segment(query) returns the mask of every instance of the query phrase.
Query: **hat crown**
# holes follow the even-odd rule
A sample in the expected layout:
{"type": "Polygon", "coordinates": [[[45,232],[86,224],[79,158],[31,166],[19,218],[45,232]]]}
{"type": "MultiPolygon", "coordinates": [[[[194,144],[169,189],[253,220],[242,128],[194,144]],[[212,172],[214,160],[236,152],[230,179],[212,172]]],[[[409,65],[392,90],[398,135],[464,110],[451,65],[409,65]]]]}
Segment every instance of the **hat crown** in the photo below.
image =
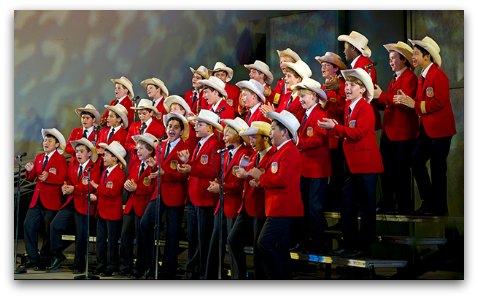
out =
{"type": "Polygon", "coordinates": [[[122,113],[126,115],[127,115],[128,112],[126,108],[121,104],[117,104],[113,106],[109,106],[112,107],[114,107],[117,111],[118,112],[122,113]]]}
{"type": "Polygon", "coordinates": [[[396,45],[396,47],[403,49],[411,53],[413,53],[413,49],[407,44],[401,41],[398,41],[396,45]]]}
{"type": "Polygon", "coordinates": [[[254,84],[254,87],[258,89],[258,90],[262,95],[264,92],[264,88],[262,84],[256,80],[254,79],[250,79],[249,81],[253,86],[254,84]]]}
{"type": "Polygon", "coordinates": [[[349,36],[357,42],[357,45],[361,46],[363,50],[367,47],[368,43],[368,39],[365,36],[358,32],[354,31],[352,31],[349,36]]]}
{"type": "Polygon", "coordinates": [[[137,108],[152,108],[153,104],[151,100],[144,98],[142,98],[138,104],[137,108]]]}
{"type": "Polygon", "coordinates": [[[220,120],[219,116],[215,113],[211,111],[203,109],[199,112],[197,119],[200,120],[207,120],[208,122],[220,124],[220,120]]]}
{"type": "Polygon", "coordinates": [[[259,68],[262,69],[270,70],[270,67],[265,63],[259,60],[255,60],[254,64],[251,65],[257,67],[259,68]]]}
{"type": "Polygon", "coordinates": [[[295,52],[292,49],[288,48],[284,50],[277,50],[278,56],[280,57],[284,56],[288,56],[292,58],[296,62],[301,60],[300,56],[295,52]]]}
{"type": "Polygon", "coordinates": [[[96,110],[96,109],[92,104],[88,104],[82,109],[96,110]]]}
{"type": "Polygon", "coordinates": [[[117,154],[124,158],[126,155],[126,151],[122,145],[117,141],[114,141],[110,143],[109,146],[113,154],[117,154]]]}
{"type": "Polygon", "coordinates": [[[427,36],[425,37],[421,40],[438,53],[440,52],[440,48],[436,42],[431,38],[427,36]]]}
{"type": "Polygon", "coordinates": [[[294,63],[290,62],[284,62],[284,65],[292,69],[303,79],[303,78],[312,76],[312,72],[310,68],[304,61],[300,60],[294,63]]]}
{"type": "Polygon", "coordinates": [[[220,62],[216,62],[214,67],[213,70],[213,71],[226,70],[228,68],[224,63],[220,62]]]}
{"type": "Polygon", "coordinates": [[[196,71],[202,72],[202,73],[206,74],[208,73],[208,69],[204,66],[202,65],[198,67],[196,71]]]}
{"type": "Polygon", "coordinates": [[[224,89],[225,87],[225,83],[220,79],[214,76],[213,76],[208,79],[209,80],[220,87],[220,88],[224,89]]]}
{"type": "Polygon", "coordinates": [[[287,122],[282,124],[289,126],[293,133],[297,131],[300,126],[300,124],[296,117],[293,114],[286,110],[284,110],[279,113],[279,114],[282,119],[280,121],[278,118],[278,121],[283,122],[287,122]]]}
{"type": "Polygon", "coordinates": [[[251,128],[254,128],[258,130],[257,133],[262,134],[269,136],[270,134],[271,129],[271,125],[269,123],[262,121],[255,121],[251,123],[251,128]]]}

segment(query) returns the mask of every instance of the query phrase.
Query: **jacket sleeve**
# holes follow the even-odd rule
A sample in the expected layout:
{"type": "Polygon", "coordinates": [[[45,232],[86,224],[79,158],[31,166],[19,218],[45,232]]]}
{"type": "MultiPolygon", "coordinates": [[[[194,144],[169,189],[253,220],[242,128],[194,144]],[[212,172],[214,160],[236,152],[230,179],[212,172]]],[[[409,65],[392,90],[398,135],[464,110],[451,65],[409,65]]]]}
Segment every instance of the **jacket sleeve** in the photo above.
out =
{"type": "Polygon", "coordinates": [[[431,80],[431,84],[428,84],[425,88],[426,95],[425,96],[426,100],[422,101],[416,101],[415,105],[415,109],[419,115],[428,114],[433,113],[442,109],[448,104],[450,100],[449,91],[449,81],[445,74],[441,71],[437,71],[431,80]],[[429,88],[433,89],[431,98],[429,97],[426,90],[429,88]]]}

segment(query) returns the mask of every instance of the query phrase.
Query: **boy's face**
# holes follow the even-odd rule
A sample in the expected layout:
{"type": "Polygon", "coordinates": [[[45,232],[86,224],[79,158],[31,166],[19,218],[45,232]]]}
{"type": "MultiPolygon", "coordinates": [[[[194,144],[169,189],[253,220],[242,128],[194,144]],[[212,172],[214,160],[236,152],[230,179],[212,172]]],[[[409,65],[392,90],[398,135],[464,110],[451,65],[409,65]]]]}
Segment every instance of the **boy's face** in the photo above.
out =
{"type": "Polygon", "coordinates": [[[294,73],[287,71],[286,70],[284,81],[286,82],[287,86],[291,86],[296,84],[302,81],[301,77],[299,76],[296,77],[294,73]]]}
{"type": "Polygon", "coordinates": [[[160,98],[161,96],[161,89],[155,85],[149,84],[146,89],[148,97],[153,99],[160,98]]]}
{"type": "Polygon", "coordinates": [[[315,97],[313,92],[306,90],[302,89],[299,93],[299,101],[302,107],[303,108],[307,110],[308,109],[313,106],[316,102],[316,97],[315,97]]]}
{"type": "Polygon", "coordinates": [[[250,140],[251,147],[252,147],[254,151],[259,152],[263,151],[266,147],[266,140],[263,135],[256,134],[258,135],[253,135],[249,136],[250,140]]]}
{"type": "Polygon", "coordinates": [[[194,73],[192,77],[192,84],[193,88],[198,89],[202,87],[202,84],[199,84],[198,81],[203,79],[199,74],[195,73],[194,73]]]}
{"type": "Polygon", "coordinates": [[[196,132],[196,136],[200,138],[207,136],[211,133],[210,125],[206,123],[201,121],[197,121],[194,127],[196,132]]]}
{"type": "Polygon", "coordinates": [[[226,82],[227,77],[227,73],[228,72],[220,70],[222,71],[216,71],[214,74],[214,76],[218,78],[224,82],[226,82]]]}
{"type": "Polygon", "coordinates": [[[252,79],[253,79],[261,83],[263,83],[265,78],[265,75],[261,72],[255,69],[251,68],[249,72],[249,78],[252,79]]]}
{"type": "Polygon", "coordinates": [[[138,110],[138,115],[141,122],[147,122],[153,115],[153,111],[148,109],[142,109],[138,110]]]}
{"type": "Polygon", "coordinates": [[[354,82],[348,81],[346,81],[345,86],[346,99],[349,100],[353,100],[358,99],[362,97],[366,90],[365,88],[354,82]]]}
{"type": "Polygon", "coordinates": [[[343,52],[346,59],[346,61],[351,62],[357,57],[357,55],[354,49],[353,45],[347,42],[346,41],[344,45],[344,50],[343,52]]]}
{"type": "Polygon", "coordinates": [[[234,147],[237,147],[240,143],[241,139],[239,135],[232,132],[228,129],[224,134],[223,139],[224,142],[226,147],[230,145],[234,145],[234,147]]]}
{"type": "Polygon", "coordinates": [[[184,131],[185,130],[181,129],[181,125],[179,121],[172,119],[174,120],[170,120],[167,124],[166,131],[168,135],[168,140],[169,142],[173,142],[183,135],[184,131]]]}
{"type": "Polygon", "coordinates": [[[103,162],[105,167],[108,167],[116,165],[118,162],[118,161],[117,157],[107,150],[105,150],[103,157],[103,162]]]}
{"type": "Polygon", "coordinates": [[[88,129],[93,126],[94,122],[95,122],[95,118],[92,117],[88,114],[83,114],[82,116],[81,114],[81,118],[82,126],[83,128],[88,129]]]}
{"type": "Polygon", "coordinates": [[[88,150],[86,146],[82,144],[75,146],[76,157],[79,164],[82,164],[89,160],[92,154],[93,153],[89,150],[88,150]]]}
{"type": "Polygon", "coordinates": [[[330,63],[326,62],[322,62],[321,65],[322,76],[327,79],[329,79],[336,75],[336,73],[338,69],[339,68],[330,63]]]}
{"type": "Polygon", "coordinates": [[[245,107],[250,108],[254,107],[259,101],[258,101],[257,97],[253,92],[248,89],[245,89],[245,88],[241,90],[242,97],[245,107]]]}
{"type": "Polygon", "coordinates": [[[186,116],[186,110],[180,105],[176,103],[172,103],[170,107],[170,113],[174,113],[184,115],[182,116],[186,116]]]}
{"type": "Polygon", "coordinates": [[[109,111],[107,118],[107,126],[110,127],[116,127],[119,125],[120,125],[122,119],[116,113],[112,111],[109,111]]]}
{"type": "Polygon", "coordinates": [[[47,154],[49,154],[55,150],[60,146],[59,142],[54,137],[50,136],[45,136],[43,140],[43,151],[47,154]]]}
{"type": "Polygon", "coordinates": [[[219,92],[215,90],[209,89],[211,88],[205,88],[203,92],[203,97],[208,101],[206,102],[210,105],[213,105],[217,103],[218,102],[220,98],[219,96],[219,92]]]}
{"type": "Polygon", "coordinates": [[[120,84],[115,84],[115,91],[114,89],[116,99],[119,99],[127,95],[128,95],[128,90],[124,85],[120,84]]]}
{"type": "Polygon", "coordinates": [[[141,143],[138,143],[136,146],[137,151],[137,155],[139,159],[139,160],[144,161],[150,156],[151,152],[147,149],[145,145],[141,143]]]}
{"type": "Polygon", "coordinates": [[[395,72],[399,71],[403,68],[405,67],[405,60],[401,60],[401,56],[398,52],[394,51],[391,51],[389,54],[389,64],[391,68],[392,71],[395,72]]]}
{"type": "Polygon", "coordinates": [[[414,47],[413,49],[412,62],[414,67],[420,67],[425,65],[425,57],[421,51],[418,48],[414,47]]]}
{"type": "Polygon", "coordinates": [[[286,65],[285,67],[284,62],[294,62],[292,58],[288,56],[282,56],[278,59],[280,59],[280,67],[283,73],[285,74],[286,72],[286,65]]]}

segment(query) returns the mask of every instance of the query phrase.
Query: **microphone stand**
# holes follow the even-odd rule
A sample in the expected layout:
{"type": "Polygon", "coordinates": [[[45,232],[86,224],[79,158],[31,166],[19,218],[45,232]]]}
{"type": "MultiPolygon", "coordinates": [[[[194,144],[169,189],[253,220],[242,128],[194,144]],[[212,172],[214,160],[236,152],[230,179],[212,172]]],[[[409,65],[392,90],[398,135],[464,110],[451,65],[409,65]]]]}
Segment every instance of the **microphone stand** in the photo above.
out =
{"type": "Polygon", "coordinates": [[[16,211],[15,209],[16,216],[15,237],[14,262],[14,268],[16,268],[17,251],[18,247],[18,236],[19,218],[20,198],[20,190],[21,172],[22,156],[20,155],[16,157],[18,165],[18,178],[16,189],[15,205],[16,211]]]}
{"type": "Polygon", "coordinates": [[[155,220],[154,233],[155,253],[154,251],[155,257],[155,280],[159,279],[158,278],[159,265],[159,241],[160,235],[159,231],[160,219],[159,215],[160,213],[160,200],[161,202],[160,195],[160,183],[161,185],[160,178],[161,174],[160,176],[161,163],[160,165],[161,157],[162,146],[161,141],[158,146],[158,155],[157,153],[158,159],[158,165],[157,188],[156,207],[155,220]]]}
{"type": "Polygon", "coordinates": [[[224,200],[224,193],[223,195],[224,189],[224,155],[226,151],[222,151],[221,153],[220,174],[221,182],[219,188],[219,198],[220,202],[218,216],[219,214],[219,254],[218,279],[222,280],[223,258],[222,259],[223,252],[223,222],[224,200]]]}
{"type": "Polygon", "coordinates": [[[78,279],[83,280],[81,279],[90,280],[95,280],[99,279],[99,276],[97,276],[91,273],[89,273],[89,257],[88,259],[89,249],[90,226],[90,206],[91,202],[90,195],[91,194],[90,189],[90,181],[91,181],[90,177],[91,167],[89,171],[88,169],[88,174],[87,181],[88,179],[87,204],[87,224],[86,253],[86,259],[85,274],[83,275],[75,276],[74,279],[78,279]]]}

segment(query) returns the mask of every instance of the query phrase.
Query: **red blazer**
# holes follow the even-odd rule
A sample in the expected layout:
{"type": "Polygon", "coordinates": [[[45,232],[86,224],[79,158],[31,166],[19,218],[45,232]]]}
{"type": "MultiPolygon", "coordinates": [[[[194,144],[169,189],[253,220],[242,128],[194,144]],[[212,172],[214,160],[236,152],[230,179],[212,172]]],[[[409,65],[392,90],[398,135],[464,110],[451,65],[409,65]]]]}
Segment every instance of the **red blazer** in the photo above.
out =
{"type": "Polygon", "coordinates": [[[284,93],[286,93],[286,90],[284,90],[284,79],[282,78],[278,80],[274,89],[269,97],[269,101],[268,102],[272,104],[276,107],[279,105],[281,96],[284,93]]]}
{"type": "MultiPolygon", "coordinates": [[[[129,126],[134,120],[134,111],[130,108],[133,106],[133,102],[131,100],[127,95],[120,103],[121,104],[125,107],[128,112],[127,116],[129,126]]],[[[108,115],[109,111],[108,108],[100,119],[106,123],[106,119],[108,115]]],[[[113,99],[108,105],[112,106],[117,104],[117,99],[113,99]]]]}
{"type": "Polygon", "coordinates": [[[129,214],[133,209],[135,214],[140,217],[143,215],[147,205],[149,202],[152,195],[156,188],[157,182],[157,178],[150,179],[149,177],[152,171],[150,167],[146,167],[142,174],[138,177],[140,169],[141,162],[137,162],[133,167],[129,168],[129,174],[126,180],[131,180],[135,182],[137,186],[136,191],[130,193],[123,212],[125,214],[129,214]]]}
{"type": "Polygon", "coordinates": [[[394,83],[393,79],[389,84],[386,92],[382,92],[377,102],[380,107],[384,107],[383,122],[383,134],[384,132],[391,141],[401,141],[415,139],[418,132],[418,117],[414,109],[411,109],[403,105],[393,103],[393,96],[398,94],[398,90],[402,90],[406,94],[412,98],[415,98],[417,86],[417,77],[408,67],[397,79],[394,83]]]}
{"type": "Polygon", "coordinates": [[[199,93],[199,99],[192,106],[193,98],[193,89],[189,90],[185,93],[184,98],[186,102],[190,107],[191,109],[194,114],[198,115],[201,109],[208,109],[208,105],[207,100],[203,98],[203,93],[202,89],[199,93]]]}
{"type": "MultiPolygon", "coordinates": [[[[61,206],[61,200],[62,194],[61,187],[64,183],[67,173],[67,168],[66,159],[57,151],[55,151],[49,160],[44,170],[44,171],[48,172],[48,177],[44,182],[37,180],[34,192],[30,203],[29,208],[34,208],[37,202],[39,198],[44,208],[51,210],[59,210],[61,206]]],[[[26,171],[26,179],[33,182],[42,172],[43,158],[44,160],[45,153],[38,153],[34,161],[34,167],[31,172],[26,171]]]]}
{"type": "Polygon", "coordinates": [[[190,150],[190,152],[193,152],[194,149],[201,138],[197,137],[195,132],[194,125],[190,124],[189,125],[189,135],[188,139],[185,140],[185,142],[188,146],[190,150]]]}
{"type": "Polygon", "coordinates": [[[262,103],[254,112],[251,116],[250,111],[247,112],[244,118],[245,122],[250,126],[252,122],[257,121],[261,121],[269,123],[271,123],[271,120],[263,115],[263,114],[260,110],[262,103]]]}
{"type": "MultiPolygon", "coordinates": [[[[371,59],[368,58],[361,55],[356,62],[354,66],[354,69],[361,68],[367,71],[371,77],[374,85],[377,84],[377,75],[376,70],[374,66],[369,66],[373,63],[371,59]]],[[[371,104],[373,108],[375,119],[375,130],[378,130],[382,128],[381,120],[380,115],[378,108],[378,106],[376,106],[376,100],[372,100],[371,104]]]]}
{"type": "MultiPolygon", "coordinates": [[[[335,125],[334,129],[339,137],[344,137],[343,145],[343,149],[345,157],[351,173],[378,173],[383,172],[383,168],[382,161],[378,145],[377,146],[376,135],[374,129],[374,121],[373,108],[361,97],[353,110],[349,120],[344,120],[345,125],[335,125]]],[[[347,110],[351,103],[347,100],[345,109],[347,110]]]]}
{"type": "Polygon", "coordinates": [[[291,92],[290,92],[281,97],[281,101],[276,111],[276,112],[280,113],[281,111],[286,110],[293,114],[297,118],[299,122],[300,121],[305,113],[305,111],[302,107],[299,100],[299,96],[296,96],[293,100],[289,107],[287,108],[288,101],[290,100],[291,92]]]}
{"type": "Polygon", "coordinates": [[[97,215],[106,220],[121,220],[123,212],[122,203],[122,197],[124,184],[126,176],[119,164],[114,168],[114,169],[108,176],[106,180],[104,180],[104,176],[106,169],[102,172],[100,182],[96,191],[97,201],[97,215]]]}
{"type": "MultiPolygon", "coordinates": [[[[69,195],[67,201],[62,205],[62,209],[67,205],[73,200],[76,211],[81,214],[87,215],[88,200],[88,172],[84,169],[88,169],[93,162],[89,160],[82,172],[82,176],[78,180],[78,170],[79,166],[78,162],[77,160],[76,164],[71,164],[68,169],[67,181],[67,185],[71,185],[75,187],[74,188],[73,193],[69,195]]],[[[94,164],[93,168],[90,169],[90,180],[97,184],[100,182],[100,168],[98,164],[94,164]]],[[[94,215],[96,208],[96,201],[90,203],[90,215],[94,215]]],[[[90,194],[96,193],[96,189],[90,185],[90,194]]]]}
{"type": "MultiPolygon", "coordinates": [[[[231,107],[232,107],[233,111],[238,111],[239,102],[240,90],[236,85],[228,83],[225,83],[225,90],[227,93],[227,99],[225,100],[227,104],[231,107]]],[[[235,114],[233,118],[231,118],[231,119],[235,118],[235,114]]],[[[228,118],[224,118],[222,119],[226,119],[228,118]]]]}
{"type": "MultiPolygon", "coordinates": [[[[343,125],[344,116],[345,100],[345,82],[340,78],[340,90],[330,90],[326,91],[327,101],[324,107],[325,113],[326,111],[327,118],[335,119],[338,123],[343,125]]],[[[329,144],[329,148],[334,149],[338,148],[339,137],[336,135],[334,130],[330,130],[328,134],[329,144]]],[[[321,89],[325,91],[325,85],[321,85],[321,89]]]]}
{"type": "MultiPolygon", "coordinates": [[[[244,179],[239,178],[234,175],[233,171],[234,167],[238,167],[241,158],[245,155],[250,155],[250,149],[242,145],[237,151],[234,155],[226,169],[226,165],[228,158],[228,152],[227,150],[224,156],[224,184],[223,189],[224,193],[224,213],[227,218],[236,218],[242,202],[242,196],[244,183],[244,179]]],[[[215,214],[217,214],[221,205],[219,200],[216,207],[215,214]]]]}
{"type": "Polygon", "coordinates": [[[108,136],[110,129],[110,127],[106,127],[100,130],[99,133],[98,141],[96,145],[97,148],[99,148],[99,143],[104,143],[109,144],[114,141],[118,141],[123,147],[125,147],[125,143],[128,132],[124,128],[123,126],[120,126],[119,130],[115,132],[111,139],[108,142],[108,136]]]}
{"type": "Polygon", "coordinates": [[[317,122],[326,117],[326,113],[322,109],[318,103],[311,111],[310,115],[304,123],[304,117],[301,121],[301,126],[298,133],[298,139],[299,141],[297,147],[299,149],[302,162],[302,176],[309,178],[321,178],[330,177],[332,174],[331,159],[330,150],[328,144],[328,131],[319,127],[317,122]]]}
{"type": "Polygon", "coordinates": [[[209,181],[213,181],[218,176],[220,164],[220,154],[212,154],[223,147],[222,145],[213,134],[201,147],[197,155],[195,157],[196,147],[190,157],[191,170],[188,183],[188,192],[190,200],[194,206],[216,206],[217,202],[219,198],[218,194],[212,193],[206,190],[210,186],[209,181]]]}
{"type": "MultiPolygon", "coordinates": [[[[66,144],[65,152],[70,155],[75,156],[76,152],[75,153],[75,148],[73,148],[70,142],[71,141],[75,141],[81,139],[83,136],[83,127],[78,127],[80,128],[74,128],[71,132],[66,144]]],[[[99,126],[97,126],[88,136],[88,140],[92,142],[94,146],[97,143],[99,135],[99,126]]],[[[71,159],[77,162],[76,158],[71,159]]]]}
{"type": "MultiPolygon", "coordinates": [[[[259,185],[259,187],[250,187],[249,182],[253,178],[249,176],[245,179],[243,197],[243,202],[238,212],[239,214],[244,207],[246,210],[247,214],[253,217],[265,217],[265,191],[263,187],[259,185]]],[[[270,161],[276,150],[276,147],[271,147],[270,149],[264,156],[256,166],[256,160],[261,157],[257,153],[254,158],[251,160],[251,164],[246,168],[247,171],[255,167],[267,171],[270,166],[270,161]]]]}
{"type": "MultiPolygon", "coordinates": [[[[176,170],[178,164],[182,163],[178,156],[178,151],[187,150],[191,153],[193,149],[190,149],[188,145],[182,140],[180,140],[164,160],[164,154],[166,151],[167,141],[162,142],[162,152],[160,160],[161,167],[165,173],[160,177],[161,199],[166,206],[171,206],[178,207],[183,206],[186,204],[188,192],[188,175],[180,173],[176,170]]],[[[155,200],[157,196],[153,196],[155,200]]]]}
{"type": "Polygon", "coordinates": [[[216,109],[216,111],[213,111],[212,107],[211,105],[210,110],[214,112],[220,111],[222,112],[217,113],[220,119],[234,119],[235,117],[234,111],[232,107],[224,100],[221,100],[221,101],[216,109]]]}
{"type": "Polygon", "coordinates": [[[445,73],[435,64],[430,67],[423,84],[419,79],[418,86],[416,95],[417,99],[415,105],[415,110],[420,117],[419,119],[423,124],[424,129],[428,136],[432,138],[448,137],[456,134],[456,129],[454,116],[450,101],[449,88],[449,80],[445,73]]]}
{"type": "Polygon", "coordinates": [[[260,176],[260,184],[265,190],[265,215],[273,217],[281,217],[304,216],[304,210],[301,198],[300,183],[300,179],[302,170],[300,154],[292,140],[283,145],[280,150],[277,150],[270,160],[271,164],[264,174],[260,176]]]}
{"type": "MultiPolygon", "coordinates": [[[[125,149],[128,153],[130,158],[129,160],[128,167],[129,168],[138,163],[140,163],[136,153],[136,144],[132,138],[132,136],[140,134],[141,120],[130,125],[125,141],[125,149]]],[[[155,118],[153,118],[150,124],[144,132],[150,133],[151,134],[160,139],[165,133],[164,127],[159,124],[160,121],[155,118]]]]}

